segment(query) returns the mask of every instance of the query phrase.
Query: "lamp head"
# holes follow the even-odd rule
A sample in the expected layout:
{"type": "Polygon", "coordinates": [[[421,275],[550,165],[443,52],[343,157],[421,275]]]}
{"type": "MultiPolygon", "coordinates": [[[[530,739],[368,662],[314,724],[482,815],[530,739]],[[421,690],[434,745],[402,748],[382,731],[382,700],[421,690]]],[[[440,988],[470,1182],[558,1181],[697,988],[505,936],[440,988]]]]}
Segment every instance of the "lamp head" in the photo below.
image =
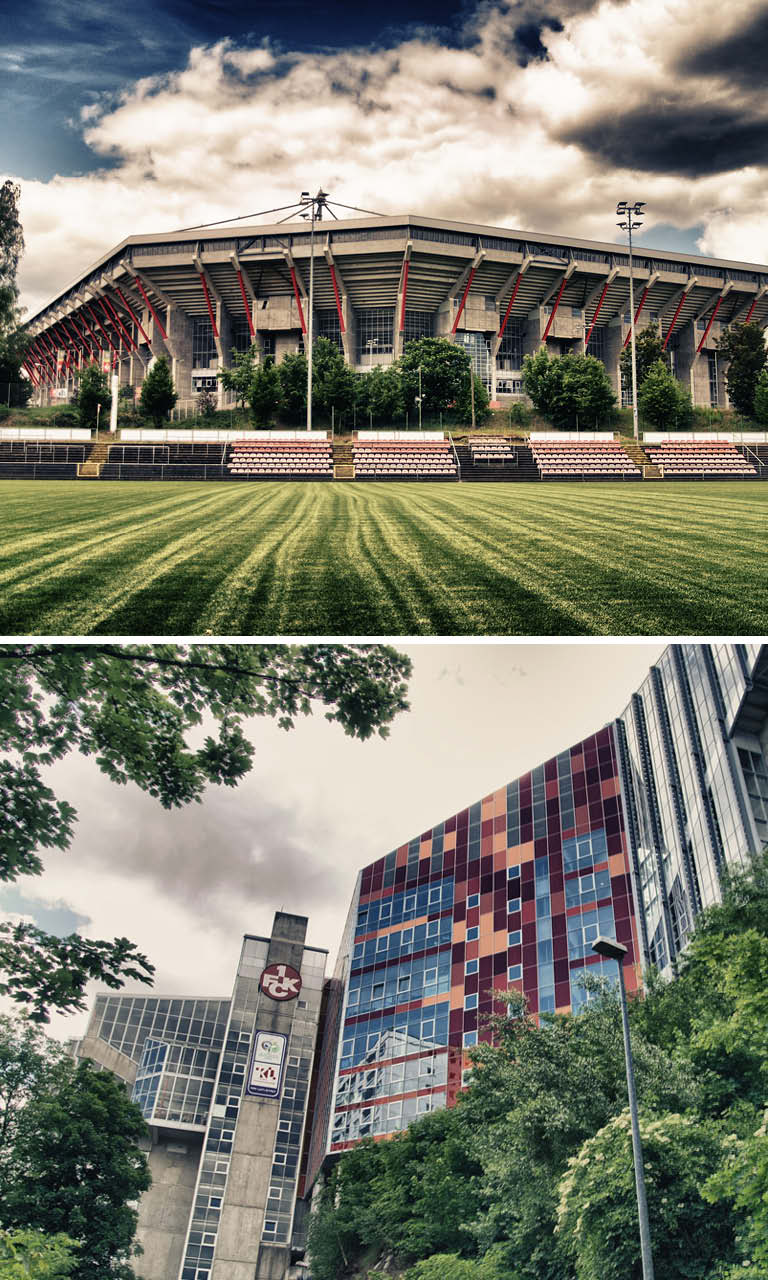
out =
{"type": "Polygon", "coordinates": [[[627,952],[627,947],[620,943],[615,939],[610,938],[603,936],[599,936],[592,944],[592,950],[603,957],[617,960],[620,964],[627,952]]]}

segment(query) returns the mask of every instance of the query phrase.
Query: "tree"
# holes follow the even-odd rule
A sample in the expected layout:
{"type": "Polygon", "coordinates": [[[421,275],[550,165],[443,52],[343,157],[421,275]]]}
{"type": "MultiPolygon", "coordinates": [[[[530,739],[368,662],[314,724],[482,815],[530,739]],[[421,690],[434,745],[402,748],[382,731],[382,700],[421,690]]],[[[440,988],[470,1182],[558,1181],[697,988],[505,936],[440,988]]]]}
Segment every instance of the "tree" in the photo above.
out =
{"type": "Polygon", "coordinates": [[[330,417],[333,408],[336,421],[340,422],[345,414],[351,410],[355,402],[356,376],[346,363],[343,355],[338,346],[325,337],[319,337],[313,345],[313,403],[318,413],[330,417]]]}
{"type": "Polygon", "coordinates": [[[17,311],[18,289],[16,278],[19,263],[24,250],[24,239],[18,212],[20,187],[7,178],[0,188],[0,334],[4,334],[9,330],[15,328],[17,321],[17,311]]]}
{"type": "MultiPolygon", "coordinates": [[[[490,410],[490,398],[484,382],[478,375],[472,374],[472,380],[474,391],[474,416],[476,425],[480,425],[487,420],[490,410]]],[[[454,415],[457,421],[463,423],[472,423],[472,393],[470,386],[469,379],[467,379],[458,396],[455,403],[454,415]]]]}
{"type": "Polygon", "coordinates": [[[759,1128],[745,1140],[739,1140],[736,1135],[729,1135],[726,1140],[726,1158],[718,1170],[707,1180],[702,1189],[704,1199],[713,1204],[730,1203],[743,1219],[743,1230],[736,1239],[741,1257],[731,1274],[750,1277],[753,1271],[744,1268],[755,1267],[754,1276],[764,1276],[768,1270],[768,1109],[765,1110],[759,1128]]]}
{"type": "Polygon", "coordinates": [[[526,355],[523,364],[523,384],[537,411],[551,420],[555,428],[597,427],[614,409],[616,400],[604,365],[596,357],[570,354],[560,357],[551,357],[543,346],[534,356],[526,355]]]}
{"type": "Polygon", "coordinates": [[[137,1144],[148,1132],[140,1110],[128,1097],[122,1083],[111,1072],[98,1070],[87,1060],[76,1065],[69,1061],[53,1084],[34,1093],[24,1110],[10,1160],[12,1178],[0,1185],[0,1215],[7,1226],[37,1229],[51,1235],[63,1233],[79,1245],[72,1273],[74,1280],[99,1280],[103,1277],[134,1280],[130,1262],[138,1215],[135,1202],[151,1183],[146,1158],[137,1144]]]}
{"type": "Polygon", "coordinates": [[[389,366],[374,366],[371,370],[358,375],[355,383],[356,407],[359,413],[371,423],[390,425],[404,414],[404,403],[400,368],[396,364],[389,366]]]}
{"type": "Polygon", "coordinates": [[[98,421],[103,424],[108,419],[111,401],[108,378],[97,363],[91,363],[82,370],[79,378],[77,402],[80,425],[85,428],[94,428],[98,421]]]}
{"type": "Polygon", "coordinates": [[[651,367],[638,391],[638,409],[644,421],[659,430],[682,429],[690,423],[692,412],[690,396],[685,389],[669,371],[663,361],[659,360],[651,367]]]}
{"type": "Polygon", "coordinates": [[[755,398],[759,376],[766,367],[766,349],[763,329],[759,324],[752,322],[748,324],[735,324],[726,329],[718,340],[717,347],[729,362],[726,379],[729,398],[737,413],[750,417],[755,413],[755,398]]]}
{"type": "MultiPolygon", "coordinates": [[[[717,1123],[675,1114],[639,1117],[653,1256],[662,1261],[665,1280],[709,1280],[713,1265],[734,1254],[733,1218],[729,1208],[719,1204],[715,1210],[703,1200],[700,1187],[720,1162],[723,1132],[717,1123]]],[[[556,1229],[563,1248],[578,1280],[641,1280],[642,1273],[629,1113],[626,1109],[583,1144],[562,1179],[556,1229]]]]}
{"type": "Polygon", "coordinates": [[[206,418],[212,418],[216,409],[216,401],[210,390],[204,388],[198,393],[197,400],[197,408],[198,414],[206,418]]]}
{"type": "MultiPolygon", "coordinates": [[[[670,364],[670,356],[663,346],[657,327],[649,326],[635,335],[637,387],[639,391],[652,367],[660,360],[668,369],[670,364]]],[[[620,353],[620,368],[622,384],[631,390],[632,382],[632,359],[631,346],[628,342],[620,353]]]]}
{"type": "Polygon", "coordinates": [[[763,369],[758,378],[756,385],[754,400],[754,415],[758,422],[763,427],[768,427],[768,370],[763,369]]]}
{"type": "Polygon", "coordinates": [[[280,385],[280,397],[283,414],[289,422],[298,422],[306,412],[307,373],[307,358],[301,353],[287,353],[277,367],[280,385]]]}
{"type": "Polygon", "coordinates": [[[259,348],[253,342],[249,349],[245,351],[232,350],[232,364],[230,368],[222,368],[217,375],[219,381],[226,390],[230,390],[235,393],[237,405],[244,408],[248,401],[248,395],[255,367],[258,363],[260,355],[259,348]]]}
{"type": "Polygon", "coordinates": [[[160,357],[153,362],[146,375],[142,384],[139,407],[142,414],[151,419],[156,427],[160,427],[170,411],[175,405],[178,398],[166,357],[160,357]]]}
{"type": "MultiPolygon", "coordinates": [[[[208,644],[196,645],[23,644],[0,646],[0,804],[4,819],[0,834],[0,881],[42,872],[40,849],[68,847],[73,834],[76,812],[44,783],[41,771],[74,750],[95,757],[97,766],[115,783],[133,782],[170,809],[199,799],[208,783],[234,786],[252,768],[254,752],[243,727],[251,716],[270,716],[286,731],[316,704],[350,736],[365,740],[375,733],[386,738],[395,715],[408,709],[406,697],[411,660],[389,646],[208,644]],[[191,746],[187,738],[206,715],[214,724],[201,746],[191,746]]],[[[0,968],[6,972],[0,993],[31,1007],[31,1018],[47,1022],[49,1009],[65,1011],[84,1008],[84,987],[91,977],[117,988],[125,976],[148,982],[154,969],[126,938],[101,943],[79,937],[55,938],[29,924],[0,924],[0,968]]]]}
{"type": "Polygon", "coordinates": [[[248,391],[248,400],[254,424],[258,427],[265,427],[269,425],[280,403],[280,379],[272,357],[268,356],[254,369],[248,391]]]}
{"type": "Polygon", "coordinates": [[[24,1229],[0,1230],[0,1280],[59,1280],[71,1274],[76,1262],[74,1251],[77,1247],[76,1243],[63,1233],[49,1236],[40,1231],[24,1229]]]}
{"type": "Polygon", "coordinates": [[[408,343],[399,364],[405,403],[410,415],[417,411],[416,400],[419,388],[419,368],[421,368],[422,414],[436,416],[461,402],[465,392],[467,404],[471,366],[468,354],[461,346],[442,338],[422,338],[408,343]]]}

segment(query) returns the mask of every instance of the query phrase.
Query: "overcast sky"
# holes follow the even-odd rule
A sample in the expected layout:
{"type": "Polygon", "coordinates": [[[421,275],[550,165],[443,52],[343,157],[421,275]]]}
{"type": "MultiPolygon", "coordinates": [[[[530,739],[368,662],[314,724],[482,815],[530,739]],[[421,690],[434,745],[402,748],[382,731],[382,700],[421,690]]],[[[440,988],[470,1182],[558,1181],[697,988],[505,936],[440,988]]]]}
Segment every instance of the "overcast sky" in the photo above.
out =
{"type": "Polygon", "coordinates": [[[346,0],[197,4],[176,0],[6,0],[0,90],[7,125],[0,148],[0,175],[20,179],[27,252],[21,274],[24,302],[32,313],[129,233],[164,231],[288,204],[303,190],[324,187],[337,201],[383,213],[411,212],[530,230],[615,239],[615,201],[626,196],[648,202],[642,244],[761,262],[768,260],[768,111],[763,84],[768,31],[768,0],[482,0],[480,4],[398,0],[378,7],[346,0]]]}
{"type": "MultiPolygon", "coordinates": [[[[264,719],[249,722],[257,750],[254,770],[237,789],[211,787],[203,804],[169,813],[132,785],[118,788],[98,772],[92,760],[72,755],[51,771],[51,785],[80,811],[75,841],[67,853],[47,853],[43,877],[27,877],[0,891],[0,905],[58,933],[79,930],[93,938],[131,937],[157,966],[155,991],[172,994],[229,995],[243,932],[268,934],[276,908],[309,916],[308,943],[336,952],[358,869],[589,734],[620,713],[663,647],[658,643],[479,643],[401,645],[414,659],[410,712],[397,719],[388,740],[353,741],[319,715],[286,734],[264,719]]],[[[86,1018],[55,1018],[50,1030],[62,1038],[82,1033],[86,1018]]]]}

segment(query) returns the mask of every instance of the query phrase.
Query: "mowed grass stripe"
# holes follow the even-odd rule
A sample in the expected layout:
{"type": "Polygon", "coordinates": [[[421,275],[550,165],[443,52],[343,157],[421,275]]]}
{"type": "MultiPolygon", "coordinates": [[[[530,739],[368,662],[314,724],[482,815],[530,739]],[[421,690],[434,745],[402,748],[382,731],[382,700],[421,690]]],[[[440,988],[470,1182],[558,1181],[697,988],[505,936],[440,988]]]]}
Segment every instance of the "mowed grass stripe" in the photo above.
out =
{"type": "Polygon", "coordinates": [[[4,485],[0,526],[0,626],[5,634],[468,634],[762,634],[768,618],[768,587],[763,567],[768,508],[768,486],[760,483],[499,485],[257,483],[249,485],[132,483],[105,486],[20,481],[4,485]]]}

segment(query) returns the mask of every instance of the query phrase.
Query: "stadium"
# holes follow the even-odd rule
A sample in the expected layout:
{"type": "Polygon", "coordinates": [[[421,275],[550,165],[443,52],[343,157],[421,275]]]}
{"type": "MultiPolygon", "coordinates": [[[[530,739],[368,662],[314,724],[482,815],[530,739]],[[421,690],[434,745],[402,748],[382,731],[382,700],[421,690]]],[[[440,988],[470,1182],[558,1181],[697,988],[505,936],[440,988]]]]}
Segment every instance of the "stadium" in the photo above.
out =
{"type": "Polygon", "coordinates": [[[726,870],[746,867],[768,838],[768,647],[756,644],[670,645],[617,718],[542,764],[423,831],[359,871],[333,975],[325,976],[327,952],[305,945],[307,918],[278,911],[271,937],[245,936],[230,996],[98,995],[84,1039],[70,1046],[75,1056],[91,1058],[122,1077],[150,1126],[153,1184],[140,1203],[138,1235],[144,1250],[140,1268],[147,1280],[297,1280],[307,1274],[303,1260],[310,1195],[324,1169],[363,1139],[385,1140],[425,1114],[453,1105],[469,1081],[472,1047],[491,1038],[487,1017],[505,1009],[498,992],[521,992],[533,1014],[569,1013],[588,1001],[585,976],[617,977],[616,963],[592,952],[598,934],[615,938],[627,949],[623,965],[628,990],[641,990],[649,964],[670,977],[701,911],[720,900],[726,870]],[[266,1036],[277,1053],[271,1083],[263,1049],[266,1036]]]}
{"type": "MultiPolygon", "coordinates": [[[[182,404],[202,388],[217,388],[216,373],[230,363],[232,350],[245,350],[253,343],[279,361],[285,353],[301,350],[307,329],[309,258],[314,260],[314,333],[338,343],[348,364],[360,370],[393,362],[412,339],[428,336],[447,337],[465,346],[494,403],[520,395],[522,358],[545,344],[555,354],[586,351],[604,361],[617,395],[621,390],[618,358],[629,337],[629,256],[619,245],[405,215],[322,222],[313,235],[305,222],[223,228],[126,238],[28,321],[32,350],[28,371],[40,396],[72,387],[83,360],[107,357],[118,369],[121,383],[140,384],[151,356],[167,355],[182,404]]],[[[727,398],[715,341],[732,322],[768,323],[768,267],[636,248],[633,259],[637,327],[657,326],[677,377],[690,388],[694,405],[726,406],[727,398]]]]}

